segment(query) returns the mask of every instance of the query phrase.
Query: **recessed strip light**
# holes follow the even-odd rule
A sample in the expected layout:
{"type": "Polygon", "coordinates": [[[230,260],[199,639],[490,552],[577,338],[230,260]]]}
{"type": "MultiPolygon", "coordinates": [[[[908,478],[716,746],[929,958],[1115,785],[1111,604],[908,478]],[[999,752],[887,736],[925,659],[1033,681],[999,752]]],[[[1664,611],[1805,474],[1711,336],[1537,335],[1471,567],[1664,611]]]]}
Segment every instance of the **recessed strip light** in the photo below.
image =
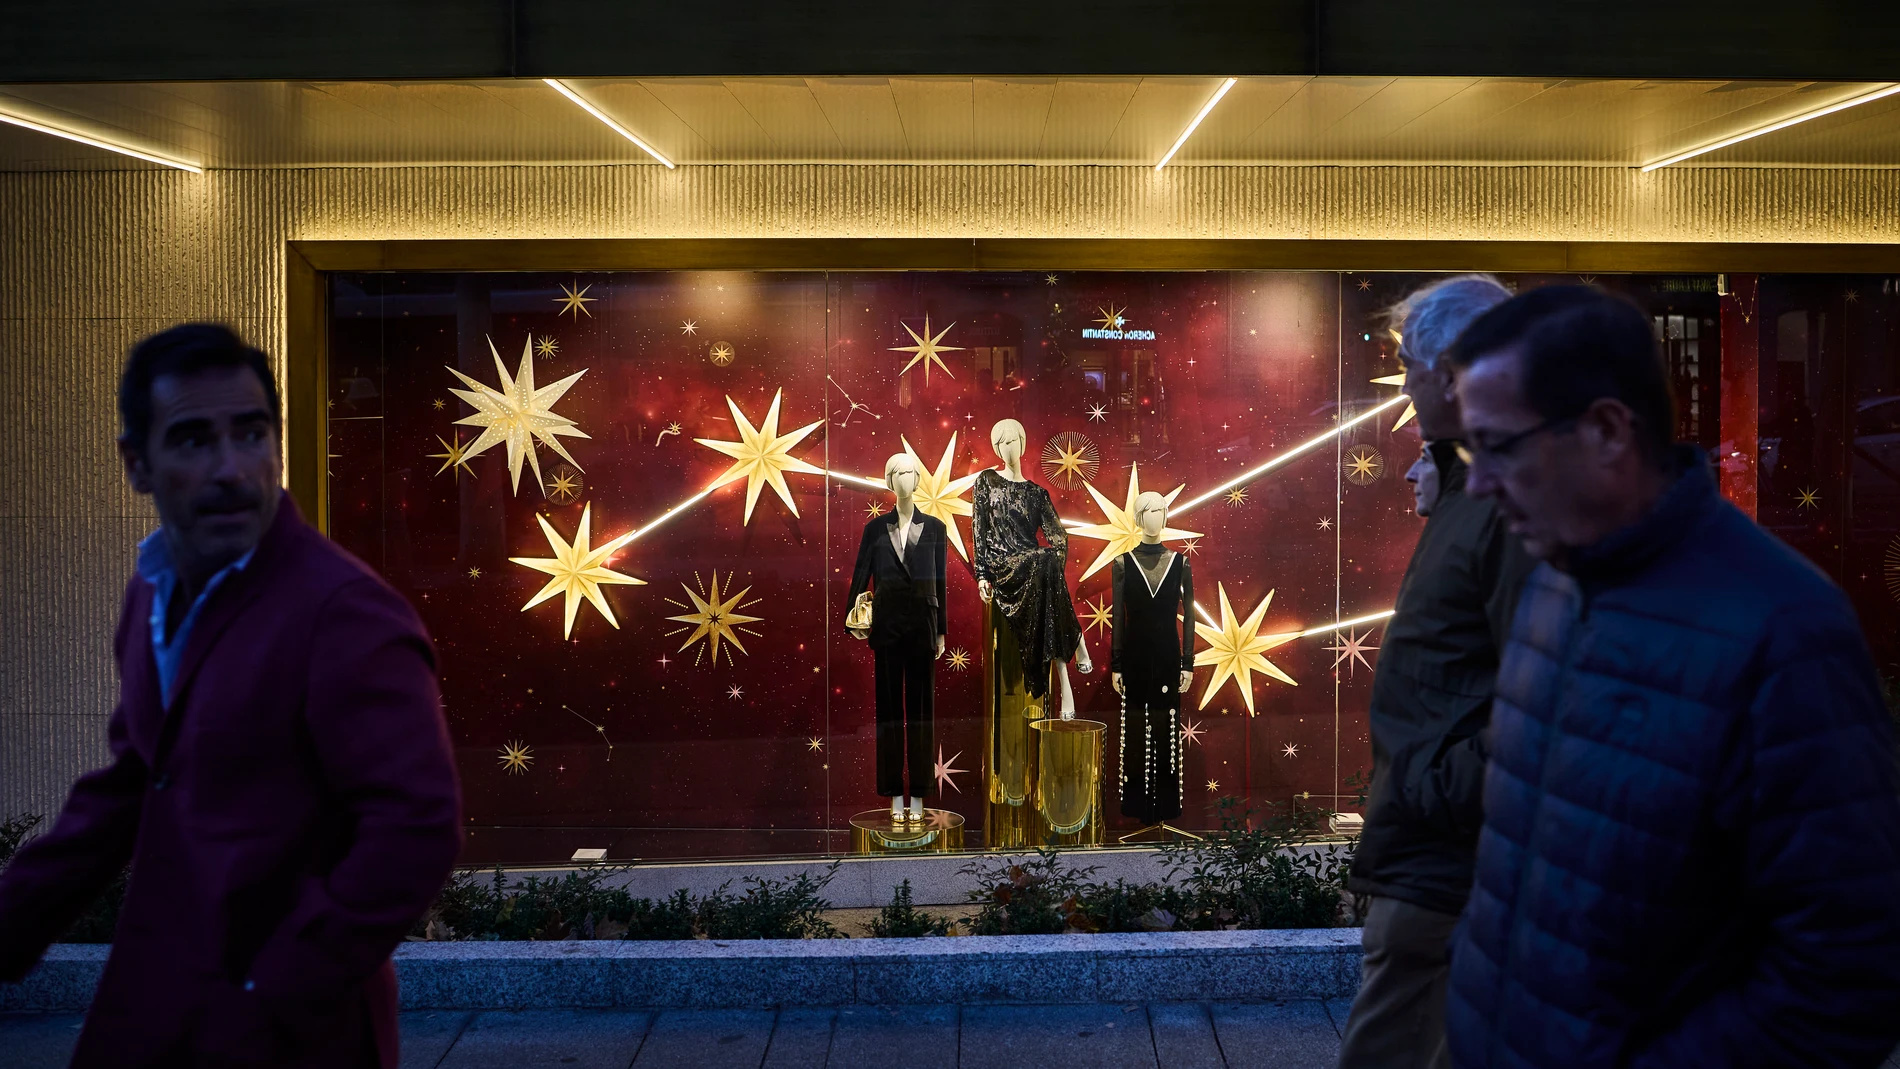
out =
{"type": "Polygon", "coordinates": [[[1195,130],[1218,103],[1237,82],[1236,78],[1228,77],[1188,125],[1165,155],[1155,166],[1156,172],[1165,167],[1185,143],[1195,130]]]}
{"type": "Polygon", "coordinates": [[[0,112],[0,121],[26,129],[113,152],[145,161],[197,174],[204,173],[201,166],[180,160],[162,156],[23,118],[18,116],[0,112]]]}
{"type": "Polygon", "coordinates": [[[1645,173],[1693,158],[1697,156],[1815,119],[1900,93],[1900,83],[1890,83],[1881,88],[1814,110],[1750,130],[1644,165],[1640,171],[1645,173]]]}
{"type": "Polygon", "coordinates": [[[559,79],[545,77],[544,82],[566,97],[598,120],[670,169],[675,169],[676,165],[647,143],[584,99],[559,79]]]}

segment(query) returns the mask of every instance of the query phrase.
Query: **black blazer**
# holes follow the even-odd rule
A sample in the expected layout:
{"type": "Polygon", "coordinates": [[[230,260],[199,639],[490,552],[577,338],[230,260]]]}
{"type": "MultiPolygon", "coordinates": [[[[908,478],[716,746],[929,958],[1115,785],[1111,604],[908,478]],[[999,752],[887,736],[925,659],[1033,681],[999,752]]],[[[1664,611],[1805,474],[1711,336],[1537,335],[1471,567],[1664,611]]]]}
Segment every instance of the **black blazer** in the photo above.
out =
{"type": "Polygon", "coordinates": [[[862,535],[846,610],[867,587],[873,591],[873,619],[868,643],[877,650],[915,642],[932,643],[948,629],[945,587],[947,530],[943,522],[919,511],[915,512],[905,552],[900,557],[891,541],[898,519],[895,510],[868,521],[862,535]]]}

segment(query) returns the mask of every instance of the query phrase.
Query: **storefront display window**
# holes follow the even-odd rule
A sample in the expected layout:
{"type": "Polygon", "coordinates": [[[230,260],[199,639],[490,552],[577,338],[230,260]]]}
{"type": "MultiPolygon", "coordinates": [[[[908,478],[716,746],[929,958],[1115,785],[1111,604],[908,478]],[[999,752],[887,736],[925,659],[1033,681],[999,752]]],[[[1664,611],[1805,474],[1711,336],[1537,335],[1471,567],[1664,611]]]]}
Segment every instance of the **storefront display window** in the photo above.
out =
{"type": "MultiPolygon", "coordinates": [[[[614,859],[823,854],[851,849],[853,815],[890,806],[892,773],[927,809],[955,815],[966,847],[1045,838],[1061,818],[1009,828],[1036,791],[1019,766],[1039,744],[1098,746],[1099,799],[1075,795],[1104,843],[1160,822],[1189,832],[1215,826],[1221,797],[1314,814],[1352,809],[1370,760],[1364,713],[1381,634],[1420,524],[1404,474],[1419,451],[1382,310],[1432,275],[1330,272],[677,272],[625,273],[339,273],[328,276],[329,531],[414,600],[439,644],[446,706],[466,791],[472,861],[554,862],[591,847],[614,859]],[[1193,685],[1164,697],[1154,667],[1181,661],[1183,651],[1145,649],[1135,731],[1109,678],[1114,626],[1165,643],[1165,601],[1191,576],[1193,685]],[[916,584],[915,602],[879,602],[904,618],[856,637],[845,628],[858,565],[916,584]],[[1023,730],[1009,718],[1060,720],[1065,675],[1077,719],[1106,725],[1097,742],[1023,730]],[[878,752],[879,686],[909,716],[878,752]],[[1019,642],[1000,606],[1034,603],[1037,641],[1019,642]],[[885,474],[910,482],[901,535],[885,474]],[[1055,664],[1045,689],[1010,682],[1032,678],[1035,659],[1055,664]],[[902,692],[927,690],[927,720],[902,692]],[[985,605],[978,580],[1007,591],[985,605]],[[928,561],[943,554],[940,597],[928,561]]],[[[1619,276],[1604,281],[1652,309],[1682,395],[1682,434],[1719,447],[1721,316],[1714,279],[1619,276]]],[[[1873,382],[1858,419],[1872,427],[1892,390],[1873,382]]]]}

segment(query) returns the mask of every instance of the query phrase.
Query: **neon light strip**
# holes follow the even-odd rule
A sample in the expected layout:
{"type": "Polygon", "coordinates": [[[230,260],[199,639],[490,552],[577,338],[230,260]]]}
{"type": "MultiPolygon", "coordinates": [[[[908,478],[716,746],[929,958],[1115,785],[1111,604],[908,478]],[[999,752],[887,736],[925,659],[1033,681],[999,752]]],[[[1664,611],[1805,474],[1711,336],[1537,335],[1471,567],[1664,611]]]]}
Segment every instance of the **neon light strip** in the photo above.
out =
{"type": "Polygon", "coordinates": [[[1154,167],[1157,172],[1164,168],[1182,147],[1195,130],[1218,103],[1237,82],[1236,78],[1229,76],[1188,125],[1177,140],[1164,156],[1154,167]]]}
{"type": "Polygon", "coordinates": [[[1390,617],[1395,614],[1395,610],[1388,610],[1376,613],[1347,620],[1340,620],[1331,624],[1306,630],[1300,633],[1298,637],[1305,638],[1323,634],[1331,634],[1340,629],[1372,622],[1390,617]]]}
{"type": "Polygon", "coordinates": [[[1754,129],[1644,165],[1640,170],[1646,173],[1757,137],[1791,127],[1795,125],[1900,93],[1900,83],[1889,83],[1882,88],[1818,109],[1754,129]]]}
{"type": "Polygon", "coordinates": [[[203,174],[202,166],[150,153],[111,142],[29,120],[15,115],[0,113],[0,121],[30,130],[113,152],[157,164],[197,174],[203,174]]]}
{"type": "Polygon", "coordinates": [[[669,169],[676,169],[676,165],[633,133],[595,107],[558,79],[552,78],[543,78],[545,83],[559,92],[601,122],[634,144],[669,169]]]}
{"type": "Polygon", "coordinates": [[[1342,423],[1339,427],[1291,448],[1266,462],[1169,511],[1171,516],[1177,516],[1220,495],[1230,489],[1250,481],[1331,440],[1348,430],[1407,400],[1406,396],[1402,394],[1383,402],[1371,409],[1342,423]]]}

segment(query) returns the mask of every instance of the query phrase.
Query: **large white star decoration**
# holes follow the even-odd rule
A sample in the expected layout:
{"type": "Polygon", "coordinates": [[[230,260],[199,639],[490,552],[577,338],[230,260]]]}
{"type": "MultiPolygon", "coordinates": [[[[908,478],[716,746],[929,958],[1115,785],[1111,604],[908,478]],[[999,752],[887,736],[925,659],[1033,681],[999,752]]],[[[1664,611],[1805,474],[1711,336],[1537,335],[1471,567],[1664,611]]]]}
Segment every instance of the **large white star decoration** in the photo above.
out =
{"type": "Polygon", "coordinates": [[[934,772],[940,794],[945,785],[960,792],[960,788],[956,784],[953,778],[954,774],[961,774],[968,771],[953,767],[955,761],[961,757],[960,752],[948,760],[944,760],[940,745],[934,772]]]}
{"type": "Polygon", "coordinates": [[[451,388],[450,392],[478,411],[455,422],[459,425],[482,427],[482,433],[468,445],[464,459],[472,459],[498,443],[506,447],[513,491],[518,492],[522,463],[525,458],[534,474],[537,487],[543,483],[534,444],[541,443],[578,469],[582,468],[559,442],[559,436],[590,438],[573,421],[552,411],[553,407],[584,373],[585,369],[547,386],[536,388],[534,373],[531,335],[523,347],[518,374],[510,378],[490,338],[489,343],[500,385],[492,388],[451,367],[447,369],[470,388],[465,390],[451,388]]]}
{"type": "Polygon", "coordinates": [[[444,463],[434,474],[438,475],[445,471],[452,471],[455,481],[459,482],[459,473],[467,466],[466,462],[468,458],[466,445],[461,441],[459,431],[455,431],[452,441],[443,440],[437,435],[438,442],[443,446],[445,452],[428,456],[432,459],[443,459],[444,463]]]}
{"type": "Polygon", "coordinates": [[[929,316],[925,315],[924,332],[920,335],[906,324],[899,323],[917,344],[910,346],[891,347],[891,351],[909,352],[915,354],[900,372],[900,377],[920,362],[924,364],[926,383],[928,383],[932,364],[945,371],[946,375],[951,375],[947,366],[941,359],[941,352],[961,351],[963,347],[940,345],[942,339],[955,324],[951,324],[933,336],[931,330],[929,316]]]}
{"type": "Polygon", "coordinates": [[[1379,647],[1369,644],[1376,631],[1368,631],[1365,635],[1361,635],[1354,629],[1344,636],[1335,631],[1335,645],[1326,647],[1326,651],[1337,653],[1334,665],[1335,670],[1343,661],[1349,668],[1349,673],[1356,673],[1356,665],[1364,665],[1370,670],[1372,666],[1363,654],[1376,651],[1379,647]]]}
{"type": "Polygon", "coordinates": [[[1257,715],[1254,703],[1252,674],[1257,671],[1291,685],[1298,684],[1262,654],[1299,636],[1297,632],[1261,636],[1258,630],[1273,597],[1271,589],[1246,620],[1237,622],[1223,584],[1217,584],[1220,607],[1220,624],[1218,628],[1195,622],[1196,634],[1209,643],[1209,648],[1196,653],[1195,666],[1212,665],[1215,670],[1203,693],[1199,708],[1205,709],[1228,678],[1234,679],[1239,687],[1250,716],[1257,715]]]}
{"type": "Polygon", "coordinates": [[[1199,722],[1188,720],[1183,723],[1180,729],[1180,740],[1183,747],[1199,743],[1204,730],[1199,722]]]}
{"type": "MultiPolygon", "coordinates": [[[[1130,477],[1125,506],[1119,508],[1090,484],[1085,482],[1084,487],[1102,511],[1108,522],[1073,527],[1070,535],[1104,540],[1106,544],[1092,563],[1085,570],[1080,577],[1084,582],[1093,574],[1142,542],[1143,536],[1135,514],[1136,499],[1140,494],[1137,465],[1130,463],[1130,477]]],[[[1164,527],[1159,538],[1163,541],[1200,537],[1202,533],[1164,527]]],[[[1164,496],[1169,506],[1184,491],[1184,483],[1164,496]]]]}
{"type": "Polygon", "coordinates": [[[556,315],[575,313],[576,321],[583,312],[591,319],[591,311],[585,308],[585,304],[599,299],[584,296],[591,288],[591,284],[585,287],[579,287],[577,279],[573,287],[562,284],[563,297],[552,298],[563,306],[556,315]]]}
{"type": "Polygon", "coordinates": [[[1297,756],[1298,750],[1298,745],[1289,743],[1282,746],[1282,752],[1285,757],[1292,758],[1297,756]]]}
{"type": "MultiPolygon", "coordinates": [[[[745,603],[750,587],[722,600],[718,573],[714,572],[709,591],[703,596],[681,583],[691,603],[691,612],[667,619],[690,625],[667,633],[673,635],[692,631],[679,650],[684,650],[703,639],[708,643],[696,655],[695,665],[710,650],[712,663],[717,663],[722,640],[743,653],[748,653],[739,638],[740,632],[758,637],[759,633],[742,625],[761,622],[763,618],[743,614],[739,611],[758,603],[759,598],[745,603]]],[[[690,606],[668,598],[669,603],[685,608],[690,606]]],[[[726,653],[727,664],[733,664],[729,649],[726,653]]],[[[729,578],[728,591],[732,584],[729,578]]]]}
{"type": "Polygon", "coordinates": [[[726,399],[740,435],[737,442],[700,438],[694,440],[732,458],[734,462],[706,487],[710,490],[742,478],[748,480],[744,522],[748,524],[762,488],[769,484],[795,517],[800,515],[783,476],[789,472],[824,475],[824,470],[790,455],[790,450],[825,421],[818,420],[781,436],[777,430],[783,389],[775,393],[763,422],[755,429],[729,395],[726,399]]]}
{"type": "Polygon", "coordinates": [[[1087,410],[1088,418],[1092,421],[1105,421],[1107,409],[1105,405],[1097,403],[1087,406],[1087,410]]]}
{"type": "Polygon", "coordinates": [[[574,542],[570,546],[556,531],[544,515],[536,517],[554,553],[552,558],[510,557],[511,562],[548,574],[551,578],[536,595],[522,607],[524,612],[560,594],[564,596],[564,639],[570,637],[582,599],[592,604],[611,625],[618,629],[618,622],[599,588],[604,585],[645,585],[643,580],[614,571],[606,566],[609,558],[634,538],[632,531],[595,548],[591,548],[591,506],[585,504],[574,542]]]}
{"type": "Polygon", "coordinates": [[[957,478],[951,478],[957,435],[953,432],[935,470],[928,469],[906,437],[899,437],[904,450],[916,464],[919,474],[917,487],[913,499],[916,509],[945,523],[950,541],[960,556],[967,560],[969,555],[961,538],[955,517],[972,517],[972,504],[961,497],[975,482],[980,472],[957,478]]]}
{"type": "MultiPolygon", "coordinates": [[[[1368,380],[1374,384],[1403,386],[1406,377],[1403,373],[1375,378],[1368,380]]],[[[1407,405],[1398,421],[1393,425],[1392,430],[1397,431],[1416,416],[1416,409],[1409,399],[1407,405]]]]}

